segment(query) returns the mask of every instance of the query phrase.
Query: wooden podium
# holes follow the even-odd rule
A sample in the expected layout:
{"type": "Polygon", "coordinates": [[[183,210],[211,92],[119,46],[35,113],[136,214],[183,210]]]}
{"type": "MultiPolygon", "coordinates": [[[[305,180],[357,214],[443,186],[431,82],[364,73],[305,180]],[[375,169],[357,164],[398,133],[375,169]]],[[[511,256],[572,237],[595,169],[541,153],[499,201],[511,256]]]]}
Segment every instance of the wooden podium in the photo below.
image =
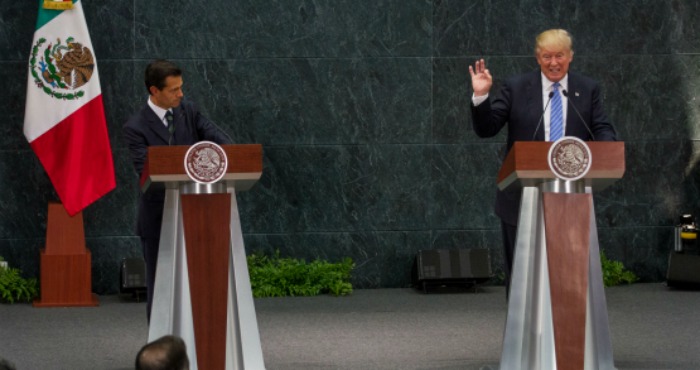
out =
{"type": "Polygon", "coordinates": [[[498,175],[499,189],[523,189],[520,208],[507,318],[500,368],[506,370],[555,369],[559,370],[578,369],[595,370],[614,369],[612,349],[599,253],[598,238],[593,204],[592,191],[604,188],[623,176],[625,169],[624,142],[587,142],[591,155],[590,168],[586,175],[575,181],[560,180],[549,168],[548,155],[552,142],[516,142],[511,149],[498,175]]]}
{"type": "Polygon", "coordinates": [[[249,190],[262,175],[262,146],[258,144],[222,145],[228,160],[228,168],[219,183],[205,184],[192,181],[185,171],[185,156],[190,146],[150,146],[141,179],[141,187],[144,192],[151,186],[165,186],[165,201],[148,341],[152,341],[164,335],[173,334],[182,337],[186,343],[192,369],[265,369],[236,198],[236,191],[249,190]]]}

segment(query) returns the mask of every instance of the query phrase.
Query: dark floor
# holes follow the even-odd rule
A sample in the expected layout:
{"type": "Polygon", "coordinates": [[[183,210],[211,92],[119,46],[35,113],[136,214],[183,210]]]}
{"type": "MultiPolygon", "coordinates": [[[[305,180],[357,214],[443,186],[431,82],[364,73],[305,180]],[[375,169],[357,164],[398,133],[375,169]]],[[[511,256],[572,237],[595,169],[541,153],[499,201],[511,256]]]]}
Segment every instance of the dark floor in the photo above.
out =
{"type": "MultiPolygon", "coordinates": [[[[349,297],[329,296],[255,299],[265,361],[267,370],[307,369],[472,369],[490,370],[498,368],[506,309],[505,293],[502,287],[485,287],[480,292],[427,294],[408,289],[357,290],[349,297]]],[[[120,296],[102,296],[97,308],[34,308],[30,305],[0,305],[0,356],[12,360],[18,369],[131,369],[136,352],[146,342],[145,303],[136,303],[120,296]]],[[[606,289],[615,362],[618,369],[700,369],[700,292],[669,289],[662,284],[636,284],[606,289]]]]}

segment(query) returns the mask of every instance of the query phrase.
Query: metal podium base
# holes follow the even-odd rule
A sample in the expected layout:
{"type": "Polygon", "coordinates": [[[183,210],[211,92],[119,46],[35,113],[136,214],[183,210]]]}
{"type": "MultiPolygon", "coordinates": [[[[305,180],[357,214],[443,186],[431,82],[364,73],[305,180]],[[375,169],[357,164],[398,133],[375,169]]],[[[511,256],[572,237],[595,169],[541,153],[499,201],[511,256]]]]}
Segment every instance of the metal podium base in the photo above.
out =
{"type": "Polygon", "coordinates": [[[221,183],[205,185],[193,183],[186,183],[177,188],[167,188],[154,291],[153,304],[149,332],[149,342],[159,338],[164,335],[173,334],[182,337],[186,344],[192,370],[198,369],[192,305],[186,251],[187,247],[183,231],[183,215],[180,194],[196,194],[229,193],[231,198],[230,233],[230,258],[228,276],[228,283],[225,369],[230,370],[237,369],[256,370],[265,368],[244,246],[236,198],[235,188],[221,183]]]}
{"type": "MultiPolygon", "coordinates": [[[[550,370],[557,369],[557,363],[552,308],[552,300],[547,255],[544,216],[542,197],[544,192],[565,193],[591,193],[591,189],[583,184],[556,180],[535,186],[524,187],[516,239],[515,256],[510,286],[510,293],[500,370],[529,370],[533,369],[550,370]]],[[[584,370],[603,370],[614,369],[606,300],[603,287],[596,222],[591,198],[588,280],[585,329],[584,370]]]]}

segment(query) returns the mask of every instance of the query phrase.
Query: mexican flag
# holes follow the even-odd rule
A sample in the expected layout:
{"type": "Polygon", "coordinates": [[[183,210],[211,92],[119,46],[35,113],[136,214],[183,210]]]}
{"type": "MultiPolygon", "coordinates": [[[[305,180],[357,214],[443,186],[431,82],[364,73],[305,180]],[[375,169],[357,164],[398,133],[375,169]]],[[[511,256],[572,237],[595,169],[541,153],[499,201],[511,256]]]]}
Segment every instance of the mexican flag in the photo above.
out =
{"type": "Polygon", "coordinates": [[[47,173],[60,199],[69,215],[74,215],[116,187],[111,148],[108,135],[96,60],[80,0],[73,1],[71,9],[55,10],[46,8],[62,8],[50,5],[72,2],[59,0],[39,0],[39,9],[37,23],[29,59],[29,65],[24,125],[24,134],[47,173]]]}

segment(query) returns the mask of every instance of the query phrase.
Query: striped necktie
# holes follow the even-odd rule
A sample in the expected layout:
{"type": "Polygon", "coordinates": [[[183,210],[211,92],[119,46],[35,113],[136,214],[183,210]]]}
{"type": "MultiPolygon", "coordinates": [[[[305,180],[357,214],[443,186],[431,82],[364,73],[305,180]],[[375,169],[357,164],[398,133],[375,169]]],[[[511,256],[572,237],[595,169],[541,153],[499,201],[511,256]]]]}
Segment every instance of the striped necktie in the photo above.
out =
{"type": "Polygon", "coordinates": [[[168,145],[173,145],[173,139],[174,135],[175,127],[173,119],[174,119],[173,114],[171,110],[168,110],[165,115],[165,116],[168,126],[167,126],[170,136],[169,135],[168,145]]]}
{"type": "Polygon", "coordinates": [[[166,111],[165,117],[167,122],[167,126],[170,133],[171,134],[174,132],[173,115],[172,111],[168,110],[169,111],[166,111]]]}
{"type": "Polygon", "coordinates": [[[551,105],[550,118],[550,141],[555,141],[563,136],[563,116],[562,101],[561,96],[559,90],[560,85],[558,82],[553,84],[553,93],[551,105]]]}

